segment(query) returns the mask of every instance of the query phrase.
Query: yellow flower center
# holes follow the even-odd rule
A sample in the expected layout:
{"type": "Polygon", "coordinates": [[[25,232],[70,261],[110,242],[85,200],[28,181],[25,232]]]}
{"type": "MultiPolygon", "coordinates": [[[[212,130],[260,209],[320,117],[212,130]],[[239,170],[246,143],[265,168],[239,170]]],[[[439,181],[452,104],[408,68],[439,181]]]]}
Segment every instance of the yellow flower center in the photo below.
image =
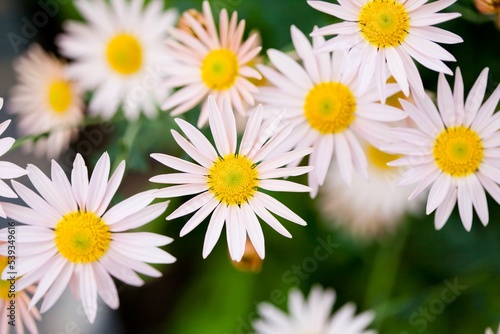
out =
{"type": "MultiPolygon", "coordinates": [[[[10,287],[11,285],[9,281],[0,279],[0,300],[5,300],[9,299],[9,295],[10,287]]],[[[0,274],[7,267],[8,263],[8,261],[7,257],[1,256],[0,257],[0,274]]]]}
{"type": "Polygon", "coordinates": [[[371,0],[364,4],[361,9],[358,19],[358,23],[363,37],[371,44],[378,48],[393,47],[402,43],[408,34],[409,26],[409,15],[403,4],[395,0],[371,0]]]}
{"type": "Polygon", "coordinates": [[[258,176],[258,171],[250,160],[244,156],[230,154],[220,158],[212,166],[207,177],[209,189],[219,201],[228,205],[238,205],[247,201],[254,196],[259,183],[258,176]]]}
{"type": "Polygon", "coordinates": [[[127,34],[120,34],[111,39],[107,47],[107,59],[112,69],[121,74],[126,75],[130,75],[135,73],[142,67],[143,59],[143,52],[142,47],[138,40],[134,36],[127,34]]]}
{"type": "Polygon", "coordinates": [[[49,87],[48,94],[48,100],[50,108],[57,114],[65,113],[71,104],[72,100],[72,93],[71,86],[69,82],[64,80],[57,80],[52,83],[49,87]]]}
{"type": "Polygon", "coordinates": [[[94,262],[100,259],[108,250],[111,239],[111,234],[108,227],[103,220],[91,212],[83,212],[77,211],[65,215],[58,223],[55,229],[55,242],[60,254],[73,263],[85,263],[94,262]]]}
{"type": "Polygon", "coordinates": [[[201,67],[201,77],[206,86],[214,90],[225,90],[233,86],[238,76],[239,68],[237,56],[231,50],[225,49],[218,49],[210,52],[203,61],[201,67]]]}
{"type": "Polygon", "coordinates": [[[366,148],[367,158],[369,162],[369,163],[379,169],[387,171],[392,169],[395,167],[388,166],[387,163],[397,159],[401,157],[400,155],[389,154],[378,149],[373,146],[369,145],[367,149],[366,148]]]}
{"type": "Polygon", "coordinates": [[[483,159],[483,147],[482,140],[476,132],[463,126],[459,126],[446,129],[439,134],[435,140],[433,152],[434,158],[439,168],[444,172],[455,177],[463,177],[475,173],[478,169],[483,159]]]}
{"type": "Polygon", "coordinates": [[[323,134],[339,133],[348,128],[355,118],[356,102],[355,98],[350,89],[346,86],[337,82],[325,82],[317,85],[310,90],[305,100],[304,110],[304,114],[311,127],[323,134]]]}

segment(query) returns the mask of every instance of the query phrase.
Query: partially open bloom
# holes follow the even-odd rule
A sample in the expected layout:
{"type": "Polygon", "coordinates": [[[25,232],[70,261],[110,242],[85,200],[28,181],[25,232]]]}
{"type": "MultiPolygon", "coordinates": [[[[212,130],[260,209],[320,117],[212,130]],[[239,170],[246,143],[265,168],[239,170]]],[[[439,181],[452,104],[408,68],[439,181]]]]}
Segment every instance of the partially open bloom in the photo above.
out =
{"type": "MultiPolygon", "coordinates": [[[[26,174],[27,172],[26,170],[18,166],[13,163],[6,161],[0,161],[0,197],[11,198],[17,198],[17,194],[3,181],[6,180],[16,178],[26,174]]],[[[4,155],[11,148],[15,141],[15,139],[11,137],[5,137],[0,139],[0,157],[4,155]]],[[[1,136],[10,123],[10,119],[0,124],[0,134],[1,136]]],[[[6,216],[1,201],[0,204],[0,217],[6,218],[6,216]]],[[[4,99],[0,98],[0,110],[3,104],[3,100],[4,99]]]]}
{"type": "Polygon", "coordinates": [[[65,33],[57,39],[62,54],[74,60],[68,68],[68,74],[85,89],[94,91],[89,107],[90,113],[109,118],[113,116],[121,104],[126,117],[131,120],[137,119],[142,110],[147,117],[154,117],[157,112],[157,106],[170,93],[167,89],[160,87],[160,79],[163,72],[168,54],[164,44],[168,28],[174,25],[177,14],[172,10],[164,11],[162,0],[154,0],[145,5],[143,0],[112,0],[110,6],[105,0],[77,0],[75,5],[88,24],[71,21],[64,24],[65,33]]]}
{"type": "Polygon", "coordinates": [[[310,333],[333,334],[341,333],[344,334],[376,334],[375,330],[367,330],[366,327],[370,324],[374,317],[374,313],[370,311],[365,312],[358,315],[355,314],[356,308],[354,304],[348,303],[338,310],[332,315],[330,315],[336,296],[335,292],[330,289],[323,290],[319,285],[312,288],[307,300],[305,299],[301,292],[295,289],[290,290],[288,301],[288,307],[290,314],[287,314],[273,305],[266,303],[259,304],[258,309],[261,318],[255,321],[253,326],[257,334],[297,334],[310,333]]]}
{"type": "MultiPolygon", "coordinates": [[[[293,44],[302,62],[300,65],[285,53],[272,49],[268,51],[269,58],[277,70],[263,65],[257,67],[273,86],[260,88],[257,99],[265,104],[278,109],[286,108],[285,118],[296,124],[293,136],[287,140],[291,147],[313,147],[313,151],[309,159],[309,165],[315,166],[315,170],[309,174],[309,185],[312,189],[311,196],[316,196],[319,186],[324,183],[327,171],[334,156],[340,172],[346,183],[351,184],[353,169],[357,171],[367,178],[367,166],[365,154],[359,143],[358,136],[372,143],[384,132],[383,122],[396,121],[405,118],[406,114],[399,109],[378,103],[378,97],[371,89],[363,93],[359,90],[360,84],[353,72],[346,69],[348,61],[345,52],[339,51],[332,53],[314,54],[312,45],[300,30],[292,25],[291,31],[293,44]]],[[[396,84],[387,84],[385,89],[392,95],[399,90],[396,84]]],[[[315,37],[312,42],[317,46],[325,42],[322,37],[315,37]]],[[[374,88],[374,80],[369,80],[371,88],[374,88]]]]}
{"type": "MultiPolygon", "coordinates": [[[[158,247],[170,243],[172,239],[161,235],[145,232],[124,232],[148,223],[162,214],[166,209],[168,202],[149,205],[154,199],[154,190],[141,192],[107,209],[123,177],[125,166],[124,160],[108,180],[110,169],[109,155],[105,152],[99,160],[89,181],[86,164],[79,154],[74,161],[70,182],[59,165],[52,160],[51,180],[35,165],[28,165],[29,178],[40,195],[20,183],[13,181],[14,189],[29,207],[7,203],[3,204],[7,216],[28,225],[16,227],[17,257],[17,275],[22,277],[18,280],[17,287],[20,291],[33,283],[38,282],[36,291],[30,303],[30,308],[44,297],[41,309],[42,313],[51,308],[69,284],[78,299],[82,301],[85,313],[91,323],[95,320],[97,309],[97,295],[110,307],[116,309],[119,304],[118,292],[111,276],[131,285],[140,286],[144,282],[135,272],[154,277],[161,277],[161,272],[146,263],[172,263],[176,259],[158,247]]],[[[8,230],[3,228],[0,232],[0,241],[8,240],[8,230]]],[[[2,278],[7,277],[7,269],[2,272],[2,278]]],[[[0,254],[5,255],[5,247],[0,254]]]]}
{"type": "Polygon", "coordinates": [[[488,225],[489,215],[485,190],[500,204],[500,163],[500,113],[494,113],[500,98],[500,84],[486,101],[482,104],[487,84],[488,68],[484,69],[475,83],[464,104],[464,88],[460,70],[456,68],[454,89],[453,93],[443,73],[439,75],[437,98],[437,108],[428,96],[415,96],[416,105],[400,99],[404,109],[416,124],[417,129],[401,128],[391,131],[399,140],[383,149],[406,156],[389,164],[396,166],[406,166],[410,168],[401,178],[400,185],[418,184],[409,199],[413,198],[431,185],[427,203],[427,215],[435,210],[435,226],[437,230],[443,227],[457,202],[462,223],[467,231],[471,230],[474,207],[483,225],[488,225]]]}
{"type": "Polygon", "coordinates": [[[332,24],[313,32],[312,36],[325,35],[338,35],[316,49],[319,53],[335,50],[344,50],[349,52],[350,65],[358,70],[360,86],[360,91],[367,91],[369,82],[375,77],[380,98],[385,101],[386,96],[391,96],[384,91],[384,85],[386,78],[386,62],[389,71],[396,80],[407,97],[411,86],[419,96],[425,95],[422,81],[415,64],[412,58],[431,70],[452,74],[451,70],[441,61],[455,61],[455,57],[436,43],[454,44],[464,41],[457,35],[432,25],[450,20],[459,16],[459,13],[436,13],[452,4],[457,0],[438,0],[429,4],[420,0],[372,0],[366,1],[346,0],[337,5],[322,1],[307,1],[313,8],[344,20],[344,22],[332,24]]]}
{"type": "MultiPolygon", "coordinates": [[[[41,320],[41,317],[36,307],[29,309],[30,298],[27,293],[33,294],[35,290],[35,286],[30,286],[21,291],[17,287],[13,286],[11,281],[0,279],[0,333],[9,333],[9,328],[12,328],[12,324],[8,324],[11,322],[15,324],[16,334],[23,334],[25,326],[31,334],[38,334],[37,324],[36,324],[35,320],[41,320]],[[12,306],[14,304],[14,318],[10,318],[12,306]]],[[[8,258],[0,255],[0,273],[8,266],[8,258]]],[[[8,249],[8,243],[0,244],[0,248],[8,249]]]]}
{"type": "Polygon", "coordinates": [[[254,44],[259,35],[253,32],[246,41],[242,41],[245,25],[245,20],[238,22],[237,12],[233,12],[230,20],[226,9],[221,9],[219,21],[219,31],[215,25],[209,2],[203,1],[203,23],[193,17],[193,12],[184,12],[181,22],[187,22],[182,29],[171,29],[172,38],[167,43],[171,49],[173,61],[167,68],[167,78],[165,82],[167,88],[181,87],[178,91],[167,98],[162,106],[163,110],[171,110],[173,116],[184,113],[205,100],[202,106],[198,122],[198,127],[202,127],[208,120],[208,106],[206,98],[210,93],[221,108],[223,99],[227,100],[239,113],[244,114],[246,105],[252,106],[254,102],[253,94],[258,90],[248,79],[255,78],[260,80],[261,76],[250,64],[261,50],[261,46],[254,44]],[[185,30],[189,27],[195,36],[185,30]]]}
{"type": "Polygon", "coordinates": [[[77,134],[77,129],[83,118],[83,109],[82,92],[75,83],[68,78],[66,71],[67,65],[52,55],[47,54],[39,45],[35,44],[15,62],[14,69],[18,76],[18,84],[13,88],[10,103],[11,111],[18,115],[17,124],[20,134],[24,136],[33,136],[50,132],[46,138],[40,138],[35,142],[28,141],[24,146],[27,150],[38,156],[44,155],[48,158],[57,158],[63,151],[67,149],[71,141],[77,134]]]}
{"type": "Polygon", "coordinates": [[[279,154],[275,154],[288,138],[293,128],[291,124],[280,126],[280,116],[267,123],[262,123],[263,110],[260,105],[250,116],[239,149],[237,149],[237,134],[234,114],[226,100],[221,111],[213,98],[209,96],[208,106],[210,129],[215,142],[216,150],[202,133],[190,124],[180,119],[175,120],[189,141],[172,129],[174,138],[181,148],[199,164],[195,164],[164,154],[152,154],[152,157],[165,165],[182,172],[155,176],[149,181],[176,185],[160,189],[155,196],[167,198],[198,194],[169,215],[166,219],[174,219],[196,211],[179,233],[183,236],[193,230],[212,213],[205,238],[202,257],[207,257],[219,239],[222,229],[225,224],[229,250],[232,260],[240,261],[244,254],[247,235],[261,258],[265,257],[264,236],[257,216],[286,238],[292,236],[270,212],[301,225],[306,225],[305,221],[280,202],[260,190],[295,192],[308,192],[310,188],[300,184],[275,178],[300,175],[310,171],[312,167],[278,168],[311,152],[308,148],[279,154]]]}

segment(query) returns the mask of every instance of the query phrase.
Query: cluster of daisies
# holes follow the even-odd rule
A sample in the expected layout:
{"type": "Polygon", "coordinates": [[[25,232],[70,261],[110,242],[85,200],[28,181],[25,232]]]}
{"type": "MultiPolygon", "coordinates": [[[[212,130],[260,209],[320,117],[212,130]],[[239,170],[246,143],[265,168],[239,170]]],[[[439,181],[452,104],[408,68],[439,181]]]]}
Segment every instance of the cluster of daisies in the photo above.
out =
{"type": "MultiPolygon", "coordinates": [[[[260,258],[266,257],[262,221],[288,239],[292,236],[277,217],[304,226],[306,221],[272,196],[272,192],[306,192],[314,199],[318,194],[323,214],[345,222],[360,234],[375,234],[381,227],[390,230],[407,211],[418,210],[426,198],[426,214],[435,213],[435,228],[443,228],[457,202],[464,229],[471,230],[474,208],[483,226],[489,222],[486,192],[500,204],[500,113],[494,113],[500,98],[500,86],[483,103],[489,69],[484,69],[466,98],[460,70],[456,68],[453,90],[444,75],[454,75],[444,62],[456,59],[439,44],[462,43],[461,37],[433,25],[459,17],[458,13],[439,13],[455,0],[438,0],[429,4],[419,0],[341,0],[338,4],[322,1],[307,1],[312,8],[339,18],[340,22],[305,33],[292,25],[291,38],[295,52],[286,53],[273,49],[267,50],[268,63],[262,60],[259,33],[253,32],[245,39],[245,22],[222,8],[216,21],[208,1],[203,2],[202,11],[188,10],[179,17],[175,10],[165,10],[162,1],[122,0],[78,0],[74,2],[85,22],[66,22],[56,43],[67,62],[46,53],[40,46],[34,45],[14,65],[19,78],[9,100],[10,111],[17,115],[18,133],[32,139],[24,144],[25,149],[56,160],[69,146],[88,116],[109,120],[121,112],[129,122],[139,122],[141,115],[155,119],[160,108],[174,117],[200,107],[196,126],[180,118],[174,119],[181,132],[170,130],[175,141],[193,161],[161,153],[150,154],[153,159],[178,172],[153,176],[150,182],[169,186],[143,191],[111,206],[125,173],[125,160],[112,172],[110,157],[104,152],[90,174],[83,158],[77,154],[69,177],[55,160],[51,161],[50,177],[30,163],[25,170],[10,162],[0,161],[0,196],[8,198],[20,197],[26,205],[1,202],[0,215],[24,224],[16,228],[18,318],[31,333],[36,333],[37,303],[42,300],[40,313],[52,308],[68,285],[76,298],[80,300],[90,323],[96,319],[98,296],[113,310],[120,306],[114,278],[138,287],[144,283],[137,273],[158,278],[162,273],[150,264],[172,264],[176,258],[160,248],[173,240],[167,236],[146,232],[129,232],[158,218],[167,210],[167,199],[190,195],[189,199],[167,216],[168,221],[191,214],[179,235],[184,236],[209,218],[202,254],[206,259],[220,238],[224,226],[230,258],[241,262],[249,242],[260,258]],[[439,73],[436,104],[425,90],[415,62],[439,73]],[[11,188],[2,180],[18,178],[26,174],[36,192],[13,179],[11,188]],[[285,179],[307,174],[307,186],[285,179]],[[210,139],[199,130],[208,126],[210,139]],[[84,94],[91,92],[87,102],[84,94]]],[[[375,315],[371,311],[356,315],[354,305],[348,304],[330,317],[335,292],[314,287],[307,301],[297,290],[289,293],[290,316],[269,304],[262,304],[254,328],[259,333],[375,333],[367,328],[375,315]]],[[[9,255],[9,230],[0,230],[0,255],[9,255]]],[[[0,156],[14,145],[14,138],[1,138],[0,156]]],[[[8,278],[7,261],[1,257],[2,281],[8,278]]],[[[7,290],[0,290],[0,305],[8,302],[7,290]]],[[[6,317],[2,316],[0,332],[7,333],[6,317]]],[[[7,128],[9,121],[0,124],[0,134],[7,128]]]]}

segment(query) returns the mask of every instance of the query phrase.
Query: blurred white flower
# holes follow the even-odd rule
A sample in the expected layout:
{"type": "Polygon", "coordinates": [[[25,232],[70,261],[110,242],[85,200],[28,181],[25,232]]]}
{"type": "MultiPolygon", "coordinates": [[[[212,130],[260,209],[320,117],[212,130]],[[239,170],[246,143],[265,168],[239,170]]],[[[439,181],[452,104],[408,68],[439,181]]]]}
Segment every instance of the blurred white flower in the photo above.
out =
{"type": "MultiPolygon", "coordinates": [[[[485,332],[485,334],[495,334],[494,330],[490,328],[487,328],[485,332]]],[[[500,334],[500,325],[498,329],[498,330],[496,334],[500,334]]]]}

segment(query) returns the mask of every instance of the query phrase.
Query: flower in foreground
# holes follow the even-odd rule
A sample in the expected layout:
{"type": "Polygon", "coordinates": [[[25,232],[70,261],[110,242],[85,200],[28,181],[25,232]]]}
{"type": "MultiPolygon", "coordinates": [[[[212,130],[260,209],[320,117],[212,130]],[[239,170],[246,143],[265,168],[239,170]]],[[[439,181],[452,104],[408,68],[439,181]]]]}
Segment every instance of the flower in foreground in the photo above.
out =
{"type": "MultiPolygon", "coordinates": [[[[302,62],[301,66],[289,56],[277,50],[268,50],[269,57],[276,70],[262,64],[258,68],[273,87],[261,87],[256,99],[274,108],[286,108],[285,117],[296,124],[294,136],[287,141],[296,148],[312,146],[313,150],[308,163],[316,168],[309,175],[309,185],[312,189],[311,196],[316,196],[319,186],[323,184],[334,153],[341,174],[347,185],[351,183],[354,168],[367,178],[367,164],[365,154],[358,141],[358,136],[373,144],[385,129],[382,122],[397,121],[407,117],[400,109],[378,103],[378,96],[371,90],[362,94],[359,89],[359,82],[355,77],[354,72],[346,70],[347,58],[343,50],[332,53],[314,54],[313,47],[301,31],[292,25],[291,30],[293,44],[302,62]]],[[[387,84],[385,89],[392,95],[398,91],[397,84],[387,84]]],[[[312,42],[317,46],[325,42],[322,37],[315,37],[312,42]]],[[[370,87],[374,86],[374,81],[370,80],[370,87]]]]}
{"type": "Polygon", "coordinates": [[[57,158],[63,151],[67,149],[71,141],[77,134],[77,129],[83,118],[83,108],[82,93],[75,83],[71,81],[66,73],[67,66],[54,56],[47,53],[37,44],[30,47],[26,54],[19,58],[13,67],[18,75],[18,84],[13,88],[10,102],[11,110],[18,115],[18,127],[20,135],[27,136],[33,136],[50,132],[47,138],[39,138],[35,143],[27,142],[24,146],[27,150],[39,156],[44,155],[48,158],[57,158]]]}
{"type": "Polygon", "coordinates": [[[313,32],[312,36],[323,35],[338,35],[317,48],[318,53],[335,50],[344,50],[349,51],[349,58],[353,67],[359,70],[360,91],[368,90],[368,84],[374,76],[377,83],[377,88],[382,101],[388,96],[383,87],[386,79],[386,62],[390,72],[400,86],[405,95],[408,96],[410,86],[420,96],[425,95],[422,81],[416,66],[412,58],[431,70],[448,74],[452,74],[451,70],[441,61],[455,61],[454,57],[437,43],[454,44],[464,41],[457,35],[432,25],[447,21],[459,17],[460,13],[436,13],[452,4],[457,0],[438,0],[429,4],[421,0],[372,0],[366,1],[344,0],[338,5],[322,1],[308,1],[309,5],[318,10],[337,17],[345,21],[327,26],[313,32]]]}
{"type": "Polygon", "coordinates": [[[77,0],[75,5],[88,24],[71,21],[64,24],[66,33],[58,38],[57,42],[63,55],[75,60],[68,68],[68,75],[77,81],[84,89],[94,91],[89,107],[90,113],[110,118],[117,112],[121,103],[126,117],[131,120],[137,119],[142,110],[147,117],[154,117],[157,112],[157,106],[170,92],[160,86],[160,74],[165,70],[165,60],[169,57],[164,45],[168,28],[173,25],[177,15],[173,10],[164,11],[162,0],[154,0],[145,5],[143,0],[113,0],[109,6],[105,0],[77,0]]]}
{"type": "Polygon", "coordinates": [[[362,239],[373,239],[394,232],[406,213],[415,212],[421,203],[406,200],[412,191],[412,186],[399,187],[395,186],[397,178],[403,171],[401,167],[391,167],[386,164],[399,156],[386,153],[368,144],[363,144],[363,148],[367,156],[370,179],[366,180],[358,175],[354,175],[352,185],[348,186],[342,180],[337,167],[331,167],[320,193],[318,204],[318,208],[323,217],[355,236],[362,239]]]}
{"type": "MultiPolygon", "coordinates": [[[[28,306],[30,302],[30,298],[26,292],[33,294],[35,289],[32,285],[21,291],[16,288],[14,292],[12,292],[11,283],[9,280],[4,280],[0,279],[0,333],[8,333],[12,325],[8,323],[13,320],[14,320],[16,332],[18,334],[24,333],[24,325],[31,334],[38,334],[37,324],[36,324],[35,320],[41,320],[41,317],[36,307],[29,310],[28,306]],[[11,313],[10,309],[13,301],[15,308],[15,319],[10,318],[11,313]]],[[[8,266],[8,258],[0,255],[0,273],[8,266]]],[[[0,244],[0,248],[7,249],[8,243],[0,244]]]]}
{"type": "Polygon", "coordinates": [[[355,305],[351,303],[345,305],[331,316],[330,314],[335,301],[336,295],[334,291],[330,289],[323,290],[320,286],[314,286],[306,300],[301,292],[295,289],[290,290],[288,301],[288,307],[290,314],[287,314],[273,305],[266,303],[259,304],[258,309],[261,318],[255,321],[253,326],[257,334],[280,334],[284,333],[291,334],[313,333],[330,334],[376,334],[375,330],[365,330],[374,318],[374,313],[370,311],[355,316],[355,305]]]}
{"type": "Polygon", "coordinates": [[[263,109],[260,105],[251,114],[239,148],[237,149],[237,134],[234,114],[226,100],[221,111],[213,98],[209,95],[208,108],[210,129],[214,139],[217,151],[201,132],[188,123],[180,119],[175,120],[189,141],[172,129],[172,133],[179,146],[199,164],[195,164],[164,154],[152,154],[153,158],[165,165],[182,172],[155,176],[149,180],[153,182],[177,185],[161,189],[156,193],[157,197],[167,198],[198,194],[169,215],[167,219],[174,219],[196,211],[182,229],[179,235],[183,236],[195,228],[212,212],[205,239],[203,250],[203,258],[207,257],[217,242],[225,222],[227,239],[230,255],[233,260],[240,261],[244,253],[247,234],[260,257],[264,259],[265,253],[263,232],[257,217],[259,217],[279,233],[287,237],[292,236],[270,212],[301,225],[306,225],[305,221],[276,199],[260,190],[296,192],[308,192],[311,188],[289,181],[273,179],[277,178],[300,175],[309,172],[313,167],[278,168],[311,152],[309,148],[278,154],[279,149],[289,137],[293,127],[290,123],[280,127],[280,116],[267,123],[262,124],[263,109]]]}
{"type": "MultiPolygon", "coordinates": [[[[13,163],[6,161],[0,161],[0,197],[11,198],[17,198],[17,194],[4,182],[4,180],[16,178],[26,174],[28,172],[26,170],[18,166],[13,163]]],[[[5,137],[0,139],[0,157],[4,155],[11,148],[15,141],[15,139],[11,137],[5,137]]],[[[4,132],[10,123],[10,119],[0,124],[0,137],[4,132]]],[[[6,218],[2,203],[0,201],[0,217],[6,218]]],[[[0,110],[3,104],[3,100],[4,99],[0,98],[0,110]]]]}
{"type": "Polygon", "coordinates": [[[222,99],[227,100],[239,113],[244,114],[246,104],[253,106],[254,102],[253,94],[258,90],[248,79],[260,79],[261,75],[250,65],[262,48],[254,42],[258,39],[258,33],[252,33],[246,41],[242,42],[245,25],[245,20],[238,22],[237,12],[233,12],[230,20],[226,9],[221,9],[219,21],[219,33],[215,25],[209,2],[203,1],[203,23],[196,19],[191,12],[184,12],[183,18],[193,32],[194,36],[183,30],[174,28],[170,30],[172,38],[167,41],[173,56],[173,61],[167,69],[167,78],[164,85],[171,88],[181,87],[178,91],[167,98],[162,106],[164,110],[173,109],[171,113],[174,117],[189,110],[204,100],[198,122],[198,127],[202,127],[207,122],[208,116],[208,106],[205,98],[210,94],[215,98],[219,106],[222,107],[222,99]]]}
{"type": "Polygon", "coordinates": [[[487,84],[488,68],[484,69],[475,83],[464,104],[464,87],[459,67],[455,74],[454,92],[450,87],[443,74],[439,75],[437,98],[437,108],[428,96],[415,96],[416,105],[400,99],[404,109],[416,124],[418,129],[399,128],[392,131],[399,141],[388,146],[384,150],[406,156],[389,164],[394,165],[406,166],[410,169],[403,175],[399,184],[404,185],[419,183],[409,198],[412,199],[429,186],[431,186],[427,202],[427,215],[435,210],[435,229],[442,229],[457,202],[462,223],[467,231],[471,230],[474,207],[483,225],[488,225],[489,217],[485,190],[500,204],[500,167],[500,113],[493,113],[500,99],[500,85],[482,105],[487,84]]]}
{"type": "MultiPolygon", "coordinates": [[[[89,181],[86,164],[79,154],[74,161],[70,182],[59,165],[53,160],[51,171],[52,181],[35,165],[28,165],[29,177],[33,185],[39,191],[39,195],[20,183],[12,181],[15,190],[29,207],[7,203],[3,204],[7,216],[28,226],[16,226],[17,258],[17,275],[21,276],[16,286],[20,290],[38,281],[38,286],[29,306],[34,305],[44,296],[41,308],[42,313],[51,308],[69,284],[76,297],[82,301],[85,313],[91,323],[95,320],[97,309],[97,295],[110,307],[116,309],[119,305],[118,293],[111,276],[131,285],[140,286],[144,282],[135,272],[154,277],[161,277],[161,272],[145,263],[173,263],[176,259],[158,247],[170,243],[172,239],[161,235],[145,232],[123,232],[144,225],[161,215],[165,210],[168,203],[149,204],[154,200],[154,190],[139,193],[107,209],[121,182],[125,168],[125,161],[121,162],[114,173],[108,178],[110,171],[110,162],[108,154],[104,153],[97,163],[89,181]]],[[[0,233],[0,241],[6,241],[8,237],[7,229],[2,229],[0,233]]],[[[3,279],[7,275],[5,270],[2,275],[3,279]]]]}

